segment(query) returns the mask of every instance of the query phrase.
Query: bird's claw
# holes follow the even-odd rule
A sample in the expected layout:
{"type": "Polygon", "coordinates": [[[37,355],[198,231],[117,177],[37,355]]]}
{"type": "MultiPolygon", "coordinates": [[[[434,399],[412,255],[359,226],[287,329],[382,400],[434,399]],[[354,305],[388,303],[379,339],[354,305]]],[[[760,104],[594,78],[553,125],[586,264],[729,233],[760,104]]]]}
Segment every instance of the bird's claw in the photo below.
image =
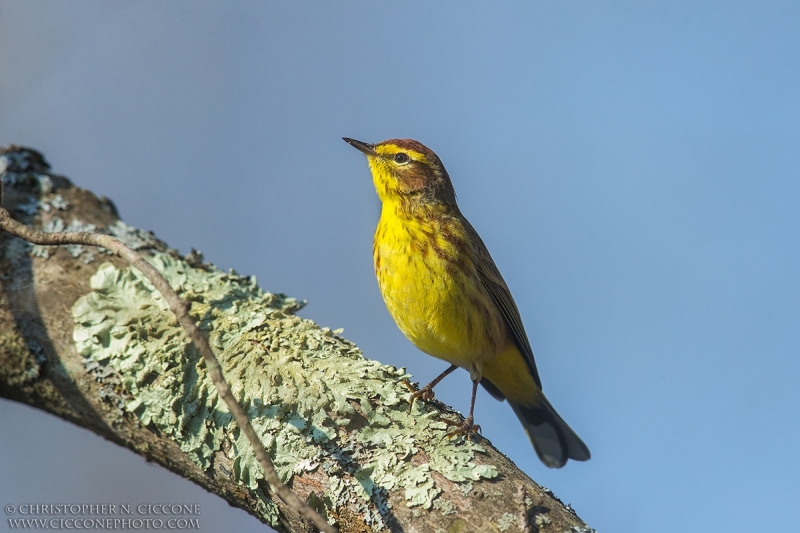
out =
{"type": "Polygon", "coordinates": [[[481,429],[480,425],[474,424],[474,420],[472,416],[468,416],[457,428],[450,432],[445,435],[448,439],[461,434],[465,434],[465,438],[468,440],[471,440],[471,436],[476,433],[479,434],[481,433],[481,429]]]}
{"type": "Polygon", "coordinates": [[[419,389],[416,383],[412,383],[409,379],[405,378],[400,381],[400,383],[410,390],[412,393],[418,391],[419,389]]]}
{"type": "Polygon", "coordinates": [[[433,388],[430,384],[425,386],[420,389],[416,388],[412,383],[404,379],[403,384],[410,389],[412,393],[409,398],[409,402],[410,406],[409,410],[413,409],[414,402],[418,399],[420,399],[425,402],[429,402],[435,398],[435,394],[433,388]]]}

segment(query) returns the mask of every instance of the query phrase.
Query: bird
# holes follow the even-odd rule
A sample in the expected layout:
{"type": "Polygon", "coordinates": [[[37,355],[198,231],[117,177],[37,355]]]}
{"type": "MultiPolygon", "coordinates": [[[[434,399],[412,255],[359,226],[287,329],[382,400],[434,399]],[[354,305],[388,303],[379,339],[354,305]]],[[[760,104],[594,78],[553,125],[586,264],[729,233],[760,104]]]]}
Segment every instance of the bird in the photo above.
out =
{"type": "Polygon", "coordinates": [[[439,157],[422,143],[411,139],[392,139],[374,144],[343,137],[344,141],[365,154],[381,204],[381,212],[373,242],[373,260],[379,288],[389,312],[404,335],[421,351],[450,363],[450,367],[430,383],[412,393],[410,401],[434,399],[433,387],[458,368],[466,368],[473,383],[469,415],[450,436],[465,434],[468,438],[481,428],[474,423],[474,408],[478,383],[499,400],[507,400],[525,429],[539,458],[549,468],[561,468],[569,459],[584,461],[590,458],[590,450],[558,414],[543,393],[531,346],[512,295],[481,238],[459,209],[451,180],[439,157]]]}

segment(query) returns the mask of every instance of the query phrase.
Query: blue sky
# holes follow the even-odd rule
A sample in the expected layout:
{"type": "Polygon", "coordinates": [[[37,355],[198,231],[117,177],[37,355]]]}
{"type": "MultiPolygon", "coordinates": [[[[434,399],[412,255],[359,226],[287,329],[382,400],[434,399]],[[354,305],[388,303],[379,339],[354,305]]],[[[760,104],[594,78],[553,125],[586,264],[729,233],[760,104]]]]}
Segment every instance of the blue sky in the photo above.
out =
{"type": "MultiPolygon", "coordinates": [[[[96,194],[111,197],[128,223],[149,229],[184,253],[195,246],[220,267],[256,275],[265,289],[310,300],[301,314],[325,326],[339,327],[372,358],[406,368],[425,383],[447,366],[419,352],[398,332],[379,295],[371,263],[371,240],[380,207],[363,156],[341,141],[342,135],[370,141],[414,137],[439,153],[453,180],[462,210],[481,234],[518,302],[548,397],[593,451],[593,460],[552,471],[540,464],[511,409],[480,392],[475,415],[487,438],[600,531],[628,532],[788,530],[795,521],[788,512],[800,497],[798,378],[800,371],[800,97],[800,4],[788,2],[584,2],[488,3],[456,2],[348,3],[20,1],[0,0],[0,144],[21,143],[43,151],[55,169],[96,194]]],[[[1,401],[0,502],[200,502],[205,530],[259,531],[260,523],[200,489],[81,429],[7,401],[1,401]]],[[[470,389],[467,372],[458,372],[437,387],[437,397],[466,412],[470,389]]]]}

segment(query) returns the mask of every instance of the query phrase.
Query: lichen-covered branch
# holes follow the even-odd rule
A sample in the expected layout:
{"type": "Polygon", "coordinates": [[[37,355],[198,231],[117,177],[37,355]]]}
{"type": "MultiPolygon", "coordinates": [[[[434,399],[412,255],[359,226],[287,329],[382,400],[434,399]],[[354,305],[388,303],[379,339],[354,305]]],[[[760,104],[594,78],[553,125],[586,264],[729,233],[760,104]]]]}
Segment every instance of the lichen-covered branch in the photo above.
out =
{"type": "Polygon", "coordinates": [[[222,373],[221,368],[206,339],[197,327],[187,305],[171,287],[168,281],[149,263],[137,252],[117,239],[105,234],[78,232],[62,232],[44,233],[30,228],[13,220],[7,210],[0,206],[0,230],[38,245],[92,245],[102,247],[123,258],[145,276],[167,303],[170,309],[193,344],[201,353],[212,383],[228,409],[232,413],[237,425],[247,438],[262,469],[265,479],[282,500],[326,533],[336,533],[336,529],[329,524],[316,511],[312,509],[279,479],[263,445],[253,429],[245,412],[233,397],[231,390],[222,373]]]}
{"type": "MultiPolygon", "coordinates": [[[[26,223],[48,230],[74,230],[110,234],[147,256],[146,268],[157,270],[188,304],[186,310],[215,350],[233,396],[252,422],[256,437],[264,442],[280,480],[345,533],[373,531],[588,531],[584,523],[545,489],[538,486],[484,440],[472,442],[444,438],[450,424],[461,420],[459,415],[439,402],[407,404],[406,371],[365,359],[357,347],[334,332],[292,314],[301,306],[293,299],[260,290],[254,278],[218,270],[195,253],[183,258],[151,235],[119,222],[112,205],[52,174],[41,156],[34,151],[12,147],[0,157],[0,168],[5,162],[6,206],[26,223]]],[[[277,499],[262,478],[264,468],[208,375],[203,356],[170,311],[170,305],[140,271],[92,247],[54,248],[28,245],[7,235],[0,235],[0,395],[37,406],[88,428],[181,474],[282,531],[317,531],[296,510],[277,499]]]]}

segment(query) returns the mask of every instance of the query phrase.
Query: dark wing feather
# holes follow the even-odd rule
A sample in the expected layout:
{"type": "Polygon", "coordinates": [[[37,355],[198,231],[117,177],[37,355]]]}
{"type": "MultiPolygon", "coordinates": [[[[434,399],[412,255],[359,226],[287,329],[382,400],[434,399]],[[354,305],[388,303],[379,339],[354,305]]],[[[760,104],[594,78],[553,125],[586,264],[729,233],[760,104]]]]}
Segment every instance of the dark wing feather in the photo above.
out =
{"type": "Polygon", "coordinates": [[[466,229],[471,235],[471,240],[475,245],[475,255],[477,270],[482,282],[500,311],[512,335],[515,344],[524,357],[534,379],[541,391],[541,383],[535,363],[532,349],[525,332],[518,309],[508,288],[482,240],[472,226],[464,219],[466,229]]]}

